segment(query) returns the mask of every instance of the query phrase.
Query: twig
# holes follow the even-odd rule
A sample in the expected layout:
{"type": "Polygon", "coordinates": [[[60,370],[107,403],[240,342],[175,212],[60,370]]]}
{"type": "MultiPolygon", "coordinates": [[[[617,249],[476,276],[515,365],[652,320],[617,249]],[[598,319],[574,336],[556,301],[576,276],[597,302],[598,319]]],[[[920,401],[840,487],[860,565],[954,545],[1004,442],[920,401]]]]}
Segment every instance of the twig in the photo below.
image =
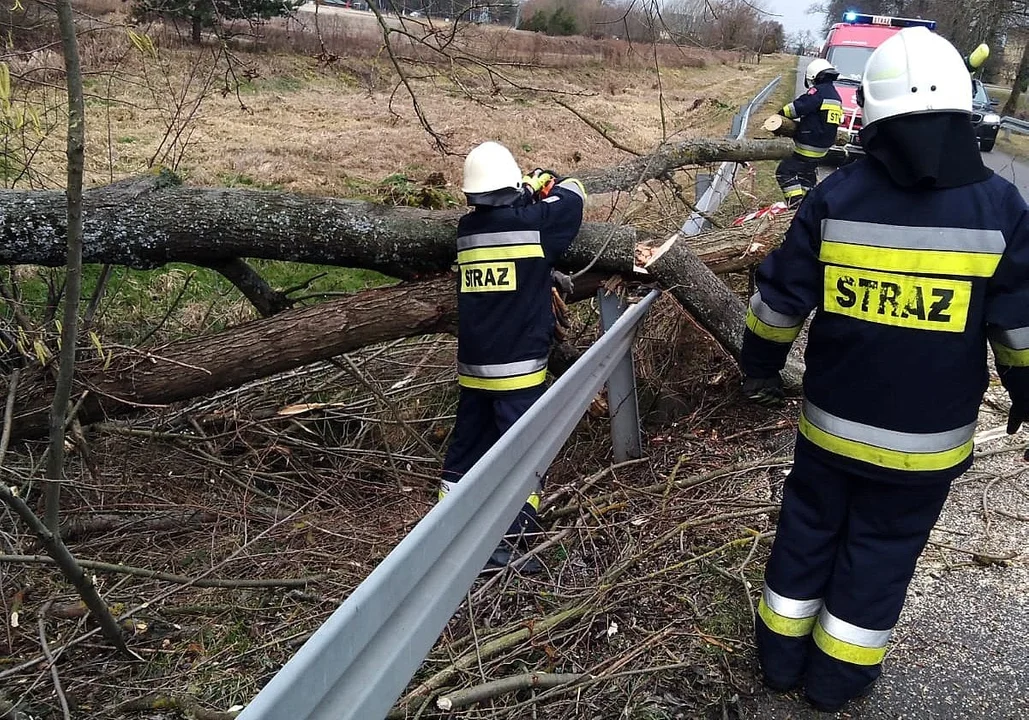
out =
{"type": "Polygon", "coordinates": [[[641,156],[644,154],[625,145],[615,139],[601,126],[596,122],[585,116],[577,110],[565,102],[559,99],[555,99],[554,102],[567,110],[592,129],[599,134],[613,146],[617,149],[635,156],[641,156]]]}
{"type": "Polygon", "coordinates": [[[124,714],[157,710],[175,710],[194,720],[233,720],[239,715],[239,711],[231,711],[223,712],[206,709],[193,699],[183,695],[166,695],[158,693],[154,693],[135,700],[129,701],[113,708],[112,711],[124,714]]]}
{"type": "Polygon", "coordinates": [[[962,548],[932,540],[928,540],[928,544],[937,547],[969,555],[977,563],[983,565],[1004,565],[1008,562],[1018,557],[1019,553],[1014,551],[1009,551],[1001,555],[976,551],[962,548]]]}
{"type": "Polygon", "coordinates": [[[44,604],[40,610],[37,624],[40,642],[42,650],[48,664],[55,689],[56,694],[60,703],[64,720],[71,720],[71,715],[67,699],[63,691],[55,661],[50,649],[46,636],[45,623],[47,613],[52,603],[51,599],[44,604]]]}
{"type": "Polygon", "coordinates": [[[1018,513],[1014,513],[1006,510],[997,509],[992,511],[1004,517],[1016,520],[1025,522],[1029,522],[1029,515],[1025,514],[1018,513]]]}
{"type": "Polygon", "coordinates": [[[58,565],[62,573],[77,590],[103,631],[106,638],[121,652],[126,655],[131,655],[122,636],[121,631],[91,580],[87,578],[80,565],[58,536],[49,529],[21,498],[13,494],[4,483],[0,483],[0,499],[13,509],[26,525],[40,540],[51,557],[39,556],[42,561],[58,565]]]}
{"type": "Polygon", "coordinates": [[[532,688],[541,689],[549,689],[591,678],[586,674],[573,674],[529,673],[521,675],[507,677],[438,697],[435,704],[440,710],[448,711],[498,697],[509,693],[532,688]]]}
{"type": "MultiPolygon", "coordinates": [[[[260,579],[249,578],[233,579],[217,578],[203,579],[171,574],[143,568],[79,559],[78,564],[82,567],[103,572],[117,573],[181,584],[187,584],[197,587],[235,588],[302,587],[325,580],[329,576],[321,575],[296,578],[260,579]]],[[[57,564],[53,558],[40,555],[0,555],[0,562],[28,564],[57,564]]]]}
{"type": "Polygon", "coordinates": [[[14,407],[16,398],[16,392],[20,376],[21,368],[15,368],[12,373],[9,380],[9,390],[6,402],[4,415],[2,436],[0,436],[0,466],[2,466],[9,443],[12,431],[14,407]]]}

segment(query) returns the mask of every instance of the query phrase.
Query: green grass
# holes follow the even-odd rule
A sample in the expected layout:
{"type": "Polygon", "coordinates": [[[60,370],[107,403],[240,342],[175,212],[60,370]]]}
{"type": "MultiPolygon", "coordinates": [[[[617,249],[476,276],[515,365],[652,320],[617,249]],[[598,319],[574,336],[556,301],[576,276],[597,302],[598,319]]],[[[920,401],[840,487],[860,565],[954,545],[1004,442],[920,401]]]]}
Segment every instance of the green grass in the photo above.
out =
{"type": "MultiPolygon", "coordinates": [[[[256,312],[234,287],[216,271],[183,263],[172,263],[158,269],[144,271],[114,266],[97,315],[96,328],[105,342],[134,344],[148,337],[148,345],[214,332],[256,317],[256,312]]],[[[304,296],[307,303],[316,302],[326,295],[354,292],[391,283],[391,278],[371,271],[279,261],[251,260],[251,264],[274,289],[285,290],[310,282],[305,288],[296,292],[293,297],[304,296]]],[[[23,310],[38,325],[45,319],[49,285],[60,287],[63,280],[63,269],[36,268],[19,277],[18,284],[23,310]]],[[[100,276],[101,266],[88,265],[83,268],[83,313],[93,294],[100,276]]],[[[11,310],[5,303],[0,309],[0,317],[10,321],[11,310]]]]}

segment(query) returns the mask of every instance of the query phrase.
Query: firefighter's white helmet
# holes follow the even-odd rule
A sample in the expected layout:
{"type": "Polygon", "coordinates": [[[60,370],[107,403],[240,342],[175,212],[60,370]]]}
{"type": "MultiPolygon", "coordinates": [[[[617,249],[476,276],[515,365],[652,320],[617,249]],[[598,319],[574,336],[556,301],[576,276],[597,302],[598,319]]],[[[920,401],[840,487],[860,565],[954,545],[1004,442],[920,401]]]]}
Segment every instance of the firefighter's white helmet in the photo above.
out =
{"type": "Polygon", "coordinates": [[[465,158],[462,191],[468,194],[481,194],[508,188],[520,189],[522,174],[518,165],[510,151],[501,144],[488,140],[474,148],[465,158]]]}
{"type": "Polygon", "coordinates": [[[889,118],[903,115],[946,112],[971,113],[973,92],[970,75],[960,54],[947,40],[923,27],[912,27],[903,30],[887,40],[873,52],[866,65],[858,100],[863,109],[862,120],[864,127],[889,118]]]}
{"type": "Polygon", "coordinates": [[[819,58],[811,61],[806,68],[805,77],[805,86],[810,88],[814,86],[816,78],[823,73],[827,72],[833,75],[833,79],[839,76],[839,73],[833,65],[826,59],[819,58]]]}

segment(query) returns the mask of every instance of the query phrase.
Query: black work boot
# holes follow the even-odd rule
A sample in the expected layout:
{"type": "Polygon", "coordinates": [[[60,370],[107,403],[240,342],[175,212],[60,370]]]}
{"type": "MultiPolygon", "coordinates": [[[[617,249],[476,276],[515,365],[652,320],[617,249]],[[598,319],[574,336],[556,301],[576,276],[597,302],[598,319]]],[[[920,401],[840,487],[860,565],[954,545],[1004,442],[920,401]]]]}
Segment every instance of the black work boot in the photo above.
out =
{"type": "MultiPolygon", "coordinates": [[[[494,573],[508,567],[523,554],[519,549],[516,542],[511,542],[512,539],[505,538],[499,544],[490,557],[481,573],[494,573]]],[[[540,573],[543,569],[541,564],[536,557],[530,557],[517,565],[516,570],[521,573],[531,575],[540,573]]]]}

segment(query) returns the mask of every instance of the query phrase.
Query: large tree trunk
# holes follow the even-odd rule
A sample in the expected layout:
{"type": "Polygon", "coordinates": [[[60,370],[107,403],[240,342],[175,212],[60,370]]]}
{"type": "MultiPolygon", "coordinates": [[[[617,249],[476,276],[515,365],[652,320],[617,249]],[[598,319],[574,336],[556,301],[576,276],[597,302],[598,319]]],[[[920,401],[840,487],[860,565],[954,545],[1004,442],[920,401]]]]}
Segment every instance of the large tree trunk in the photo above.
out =
{"type": "Polygon", "coordinates": [[[1011,92],[1003,107],[1001,115],[1012,116],[1016,114],[1021,94],[1029,78],[1029,43],[1027,43],[1023,49],[1021,58],[1015,78],[1013,82],[1011,92]]]}
{"type": "MultiPolygon", "coordinates": [[[[384,206],[364,202],[250,190],[153,187],[133,181],[87,191],[85,198],[84,260],[149,269],[174,261],[213,266],[241,256],[373,269],[404,280],[447,270],[454,260],[454,223],[460,213],[384,206]]],[[[0,264],[33,264],[56,267],[65,264],[63,194],[56,191],[0,191],[0,264]]],[[[695,140],[662,147],[658,152],[607,170],[584,170],[578,174],[592,193],[626,190],[682,166],[698,162],[786,157],[791,151],[790,143],[780,140],[719,141],[695,140]]],[[[617,272],[631,271],[636,238],[635,230],[603,224],[587,224],[564,261],[568,267],[583,267],[605,243],[607,248],[595,269],[617,272]]]]}
{"type": "MultiPolygon", "coordinates": [[[[456,295],[453,277],[448,277],[369,290],[314,306],[289,310],[212,335],[145,350],[116,352],[106,371],[96,362],[79,361],[79,391],[91,391],[78,414],[84,424],[208,394],[325,359],[372,344],[436,332],[452,333],[456,326],[456,295]]],[[[665,262],[649,267],[654,277],[663,282],[682,273],[696,277],[688,291],[678,287],[672,291],[714,336],[730,344],[730,354],[738,354],[743,311],[739,300],[707,269],[740,270],[760,260],[768,248],[754,251],[755,242],[767,243],[762,235],[737,229],[698,236],[697,254],[682,245],[665,262]]],[[[22,379],[18,387],[14,432],[17,437],[34,437],[46,432],[46,404],[53,390],[49,378],[39,374],[22,379]]],[[[575,282],[576,298],[592,297],[604,276],[592,272],[575,282]]],[[[558,374],[574,358],[561,355],[552,358],[551,369],[558,374]]],[[[0,397],[7,395],[0,382],[0,397]]]]}
{"type": "MultiPolygon", "coordinates": [[[[344,298],[301,309],[289,310],[209,336],[177,342],[163,347],[114,354],[106,371],[96,362],[80,362],[79,390],[89,389],[89,395],[78,413],[83,424],[208,394],[349,352],[382,341],[453,330],[456,325],[456,297],[454,280],[449,277],[430,281],[369,290],[344,298]]],[[[52,395],[53,385],[45,375],[38,374],[19,383],[13,434],[20,437],[38,436],[47,429],[47,398],[52,395]]]]}

